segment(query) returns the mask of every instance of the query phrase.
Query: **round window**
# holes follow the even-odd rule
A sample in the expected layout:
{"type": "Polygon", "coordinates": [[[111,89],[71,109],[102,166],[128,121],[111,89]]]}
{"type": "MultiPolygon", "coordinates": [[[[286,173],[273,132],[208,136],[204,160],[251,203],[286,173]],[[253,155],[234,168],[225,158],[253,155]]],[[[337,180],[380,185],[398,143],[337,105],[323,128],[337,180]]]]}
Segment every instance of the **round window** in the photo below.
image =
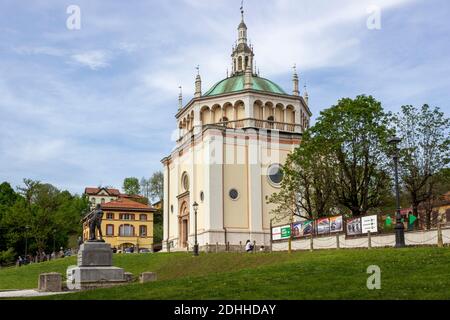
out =
{"type": "Polygon", "coordinates": [[[270,183],[274,186],[278,187],[280,186],[283,179],[283,173],[282,168],[280,164],[272,164],[268,169],[268,178],[270,183]]]}
{"type": "Polygon", "coordinates": [[[229,193],[230,198],[233,200],[237,200],[239,197],[239,192],[235,189],[231,189],[229,193]]]}
{"type": "Polygon", "coordinates": [[[186,172],[185,172],[182,177],[182,186],[184,190],[185,191],[189,191],[189,178],[186,172]]]}

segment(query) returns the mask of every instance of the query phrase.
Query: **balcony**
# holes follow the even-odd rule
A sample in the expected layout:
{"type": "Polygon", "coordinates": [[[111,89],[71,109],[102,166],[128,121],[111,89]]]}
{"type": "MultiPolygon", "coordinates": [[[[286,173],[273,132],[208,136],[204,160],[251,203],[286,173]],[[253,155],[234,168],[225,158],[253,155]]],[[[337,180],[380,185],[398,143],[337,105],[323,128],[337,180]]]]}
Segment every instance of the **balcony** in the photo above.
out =
{"type": "Polygon", "coordinates": [[[213,126],[217,126],[224,127],[228,129],[256,128],[261,129],[274,130],[293,133],[296,132],[300,133],[302,130],[301,125],[297,124],[271,121],[248,118],[245,119],[233,121],[222,122],[214,124],[210,124],[213,126]]]}

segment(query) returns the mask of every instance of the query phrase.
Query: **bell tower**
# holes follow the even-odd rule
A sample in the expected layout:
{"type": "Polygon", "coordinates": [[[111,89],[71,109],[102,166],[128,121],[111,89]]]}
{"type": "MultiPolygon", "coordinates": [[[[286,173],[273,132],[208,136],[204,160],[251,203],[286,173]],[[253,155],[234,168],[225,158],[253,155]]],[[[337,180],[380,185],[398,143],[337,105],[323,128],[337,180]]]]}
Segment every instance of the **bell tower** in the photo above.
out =
{"type": "Polygon", "coordinates": [[[241,9],[241,21],[238,27],[238,39],[235,46],[233,46],[232,53],[232,76],[244,74],[247,69],[253,70],[253,61],[254,55],[252,47],[248,45],[247,28],[244,19],[244,9],[242,4],[241,9]]]}

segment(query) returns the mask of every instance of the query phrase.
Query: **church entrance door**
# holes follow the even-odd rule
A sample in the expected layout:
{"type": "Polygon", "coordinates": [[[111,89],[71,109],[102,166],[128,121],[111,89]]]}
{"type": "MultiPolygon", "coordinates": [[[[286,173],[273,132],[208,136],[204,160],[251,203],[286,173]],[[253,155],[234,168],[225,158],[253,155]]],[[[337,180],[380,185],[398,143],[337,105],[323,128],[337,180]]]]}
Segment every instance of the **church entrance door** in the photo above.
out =
{"type": "Polygon", "coordinates": [[[189,202],[190,201],[187,200],[183,201],[180,207],[179,224],[179,244],[181,248],[187,248],[188,246],[189,232],[189,215],[190,217],[189,208],[189,202]]]}

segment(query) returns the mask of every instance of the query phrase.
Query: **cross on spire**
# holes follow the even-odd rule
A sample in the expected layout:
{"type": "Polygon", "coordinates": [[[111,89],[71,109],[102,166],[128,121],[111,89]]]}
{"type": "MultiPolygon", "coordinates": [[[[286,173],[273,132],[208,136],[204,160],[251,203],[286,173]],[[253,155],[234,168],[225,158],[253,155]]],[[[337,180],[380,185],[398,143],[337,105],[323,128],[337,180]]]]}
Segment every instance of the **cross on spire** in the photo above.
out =
{"type": "Polygon", "coordinates": [[[242,20],[244,20],[244,0],[241,0],[241,4],[240,11],[241,9],[242,20]]]}

